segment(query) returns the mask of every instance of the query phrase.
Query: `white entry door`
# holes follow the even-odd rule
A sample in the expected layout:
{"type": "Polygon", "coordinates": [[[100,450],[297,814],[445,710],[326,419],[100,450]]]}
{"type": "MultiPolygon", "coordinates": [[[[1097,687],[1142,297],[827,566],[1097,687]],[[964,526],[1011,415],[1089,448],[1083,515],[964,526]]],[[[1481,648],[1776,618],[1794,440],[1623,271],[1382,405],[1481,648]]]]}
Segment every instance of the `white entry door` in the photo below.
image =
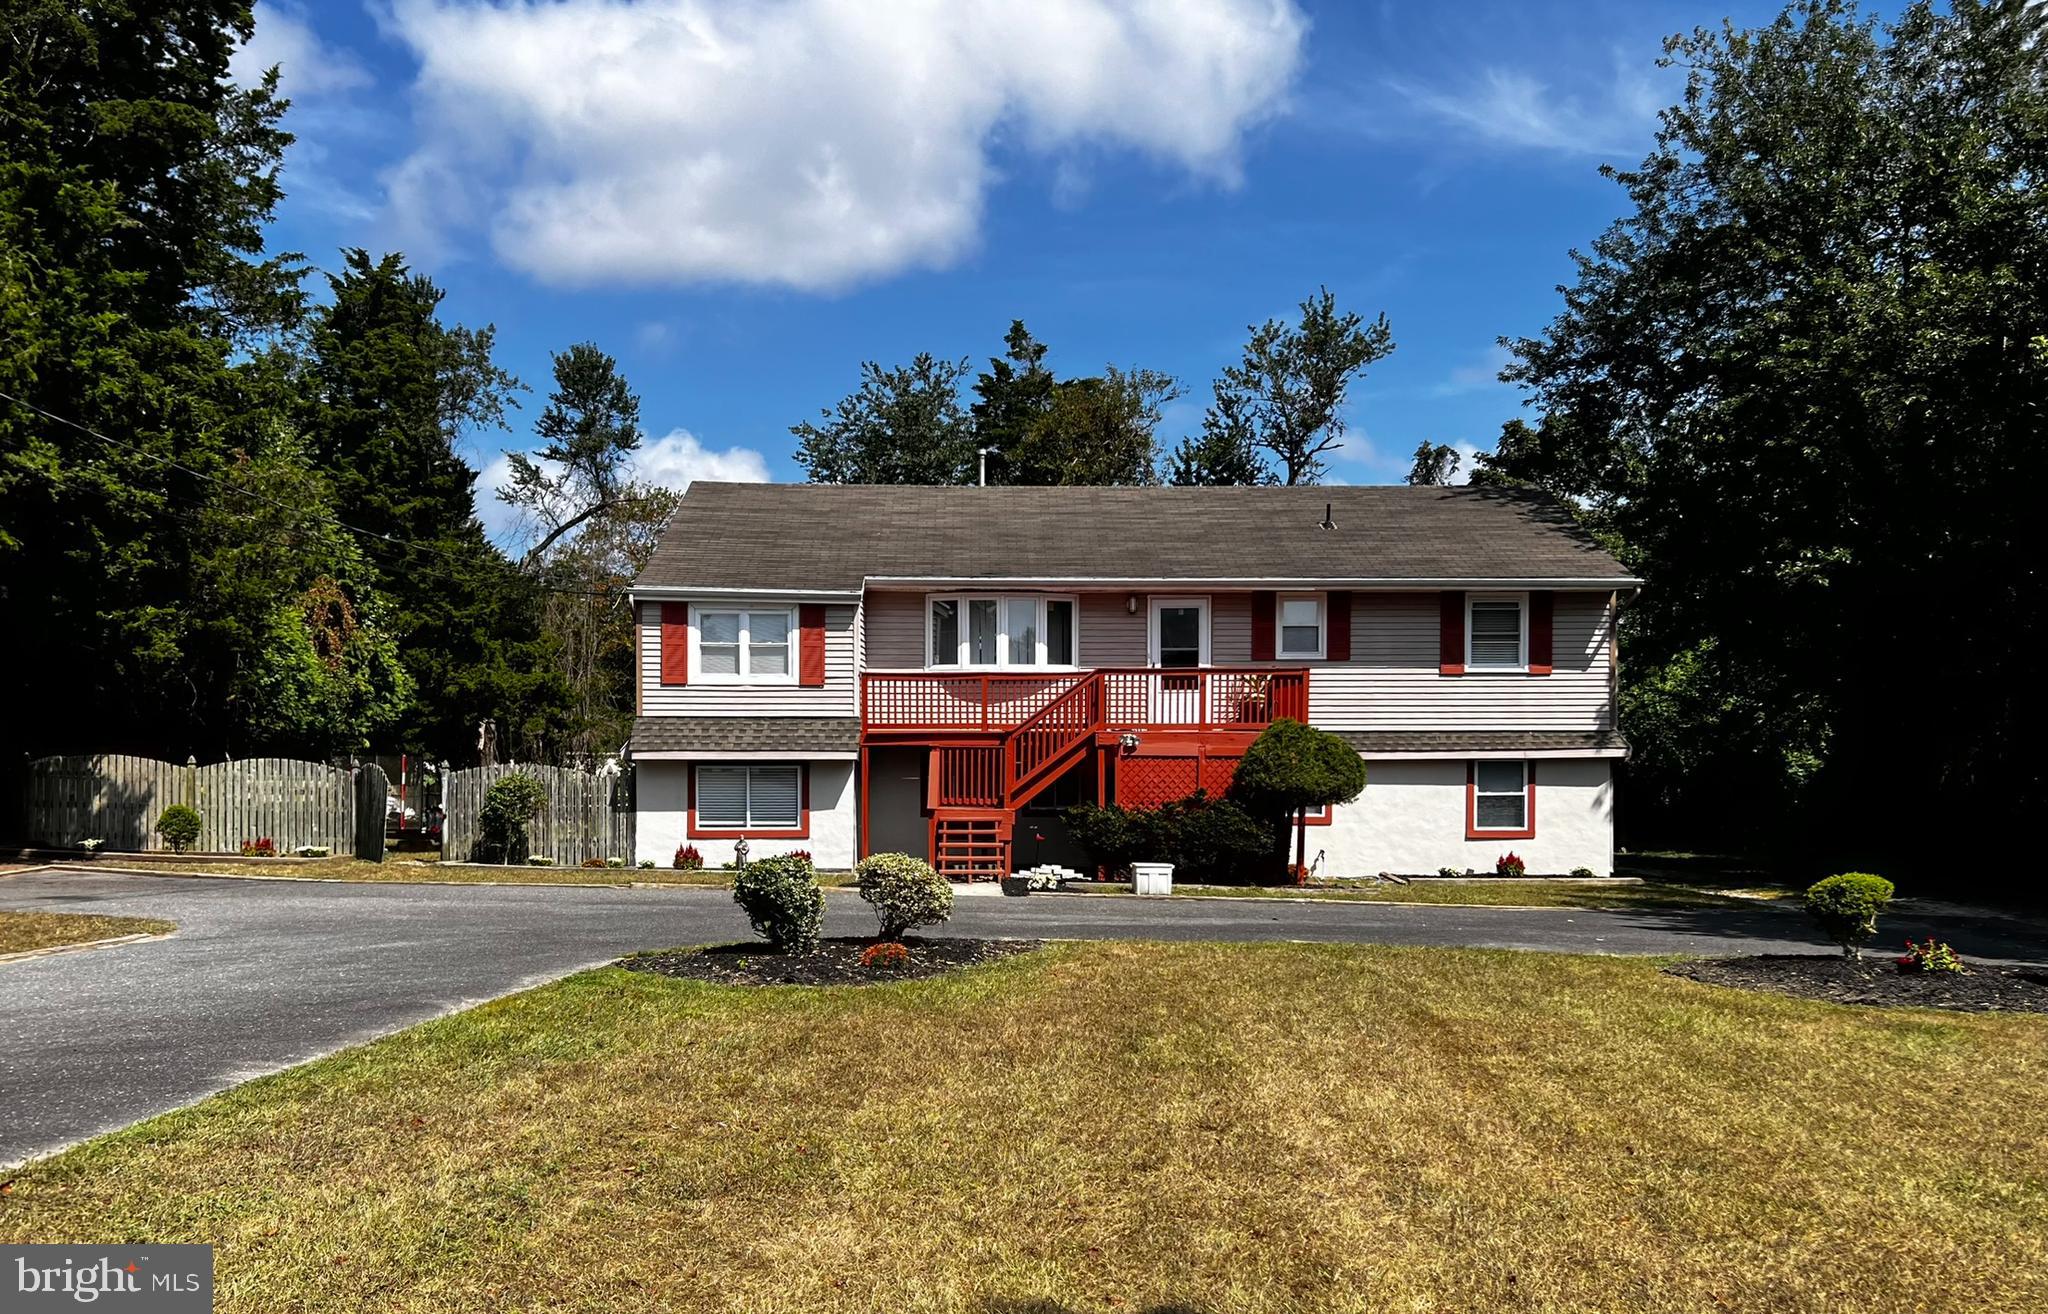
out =
{"type": "Polygon", "coordinates": [[[1149,663],[1155,670],[1148,677],[1149,720],[1162,724],[1196,724],[1205,720],[1203,677],[1195,669],[1207,667],[1210,660],[1210,610],[1208,597],[1153,597],[1150,601],[1148,633],[1149,663]]]}

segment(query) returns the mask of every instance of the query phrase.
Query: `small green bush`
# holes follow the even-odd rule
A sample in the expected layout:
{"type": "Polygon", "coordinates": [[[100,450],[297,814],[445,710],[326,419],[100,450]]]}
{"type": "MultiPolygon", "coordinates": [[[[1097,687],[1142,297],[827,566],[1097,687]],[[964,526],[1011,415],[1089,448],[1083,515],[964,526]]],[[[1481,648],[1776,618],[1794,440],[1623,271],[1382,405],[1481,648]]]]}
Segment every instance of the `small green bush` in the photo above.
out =
{"type": "Polygon", "coordinates": [[[881,853],[861,860],[855,868],[860,896],[874,907],[880,926],[879,936],[885,940],[899,940],[905,931],[917,926],[941,924],[950,917],[954,895],[950,884],[925,861],[903,853],[881,853]]]}
{"type": "Polygon", "coordinates": [[[1583,879],[1594,878],[1597,875],[1593,869],[1584,866],[1580,866],[1572,869],[1570,873],[1571,877],[1583,879]]]}
{"type": "Polygon", "coordinates": [[[1439,868],[1437,874],[1439,878],[1448,879],[1453,879],[1458,878],[1465,874],[1458,869],[1446,866],[1439,868]]]}
{"type": "Polygon", "coordinates": [[[651,859],[643,859],[637,862],[637,867],[642,870],[651,870],[656,867],[656,863],[651,859]]]}
{"type": "Polygon", "coordinates": [[[626,865],[625,860],[621,857],[612,856],[614,857],[607,857],[604,861],[604,866],[609,869],[623,869],[626,865]]]}
{"type": "Polygon", "coordinates": [[[1831,876],[1815,883],[1805,891],[1805,904],[1810,915],[1821,928],[1841,946],[1846,956],[1855,957],[1860,944],[1876,935],[1878,916],[1883,912],[1894,892],[1894,884],[1883,877],[1866,873],[1851,872],[1831,876]]]}
{"type": "Polygon", "coordinates": [[[186,853],[197,841],[202,831],[202,818],[194,808],[183,804],[174,804],[164,809],[156,824],[156,830],[175,853],[186,853]]]}
{"type": "Polygon", "coordinates": [[[821,940],[824,899],[810,861],[794,854],[751,861],[734,879],[733,898],[746,913],[753,930],[781,952],[805,952],[816,948],[821,940]]]}
{"type": "Polygon", "coordinates": [[[529,865],[538,866],[550,866],[554,865],[554,858],[544,855],[534,855],[529,858],[529,865]]]}
{"type": "Polygon", "coordinates": [[[513,772],[500,778],[489,786],[478,814],[479,837],[471,859],[478,862],[523,863],[527,861],[531,823],[548,801],[546,788],[539,779],[525,772],[513,772]]]}

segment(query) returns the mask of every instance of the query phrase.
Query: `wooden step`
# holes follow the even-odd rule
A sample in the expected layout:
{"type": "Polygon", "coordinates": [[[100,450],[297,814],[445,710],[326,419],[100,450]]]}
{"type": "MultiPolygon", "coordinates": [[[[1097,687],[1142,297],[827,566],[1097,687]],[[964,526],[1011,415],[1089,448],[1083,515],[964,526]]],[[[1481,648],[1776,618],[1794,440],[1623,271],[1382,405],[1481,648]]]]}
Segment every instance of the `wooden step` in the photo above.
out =
{"type": "Polygon", "coordinates": [[[997,880],[1009,873],[1014,814],[1006,809],[940,809],[934,812],[932,824],[932,848],[935,870],[947,879],[973,881],[997,880]]]}

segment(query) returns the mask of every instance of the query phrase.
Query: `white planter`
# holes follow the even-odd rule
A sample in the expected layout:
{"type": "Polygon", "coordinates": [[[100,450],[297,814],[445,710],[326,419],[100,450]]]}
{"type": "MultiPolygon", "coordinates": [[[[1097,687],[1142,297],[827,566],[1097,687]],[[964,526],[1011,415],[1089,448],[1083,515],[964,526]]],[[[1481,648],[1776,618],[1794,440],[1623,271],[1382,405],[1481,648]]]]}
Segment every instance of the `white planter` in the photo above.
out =
{"type": "Polygon", "coordinates": [[[1132,865],[1134,893],[1140,895],[1171,895],[1174,865],[1166,863],[1135,863],[1132,865]]]}

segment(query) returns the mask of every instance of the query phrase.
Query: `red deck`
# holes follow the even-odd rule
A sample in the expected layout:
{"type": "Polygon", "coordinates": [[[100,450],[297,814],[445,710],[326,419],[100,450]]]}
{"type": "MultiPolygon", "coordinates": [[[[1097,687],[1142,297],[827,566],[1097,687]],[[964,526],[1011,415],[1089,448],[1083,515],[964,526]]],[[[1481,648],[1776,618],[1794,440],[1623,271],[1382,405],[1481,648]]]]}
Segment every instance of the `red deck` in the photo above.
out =
{"type": "Polygon", "coordinates": [[[1017,809],[1089,754],[1096,753],[1100,783],[1103,745],[1124,732],[1171,732],[1198,740],[1208,735],[1239,749],[1274,719],[1307,719],[1309,677],[1305,669],[1187,668],[1112,668],[1054,674],[876,673],[864,674],[862,688],[863,777],[867,749],[884,744],[930,748],[931,851],[941,873],[965,879],[987,878],[1008,872],[1011,828],[1017,809]]]}

